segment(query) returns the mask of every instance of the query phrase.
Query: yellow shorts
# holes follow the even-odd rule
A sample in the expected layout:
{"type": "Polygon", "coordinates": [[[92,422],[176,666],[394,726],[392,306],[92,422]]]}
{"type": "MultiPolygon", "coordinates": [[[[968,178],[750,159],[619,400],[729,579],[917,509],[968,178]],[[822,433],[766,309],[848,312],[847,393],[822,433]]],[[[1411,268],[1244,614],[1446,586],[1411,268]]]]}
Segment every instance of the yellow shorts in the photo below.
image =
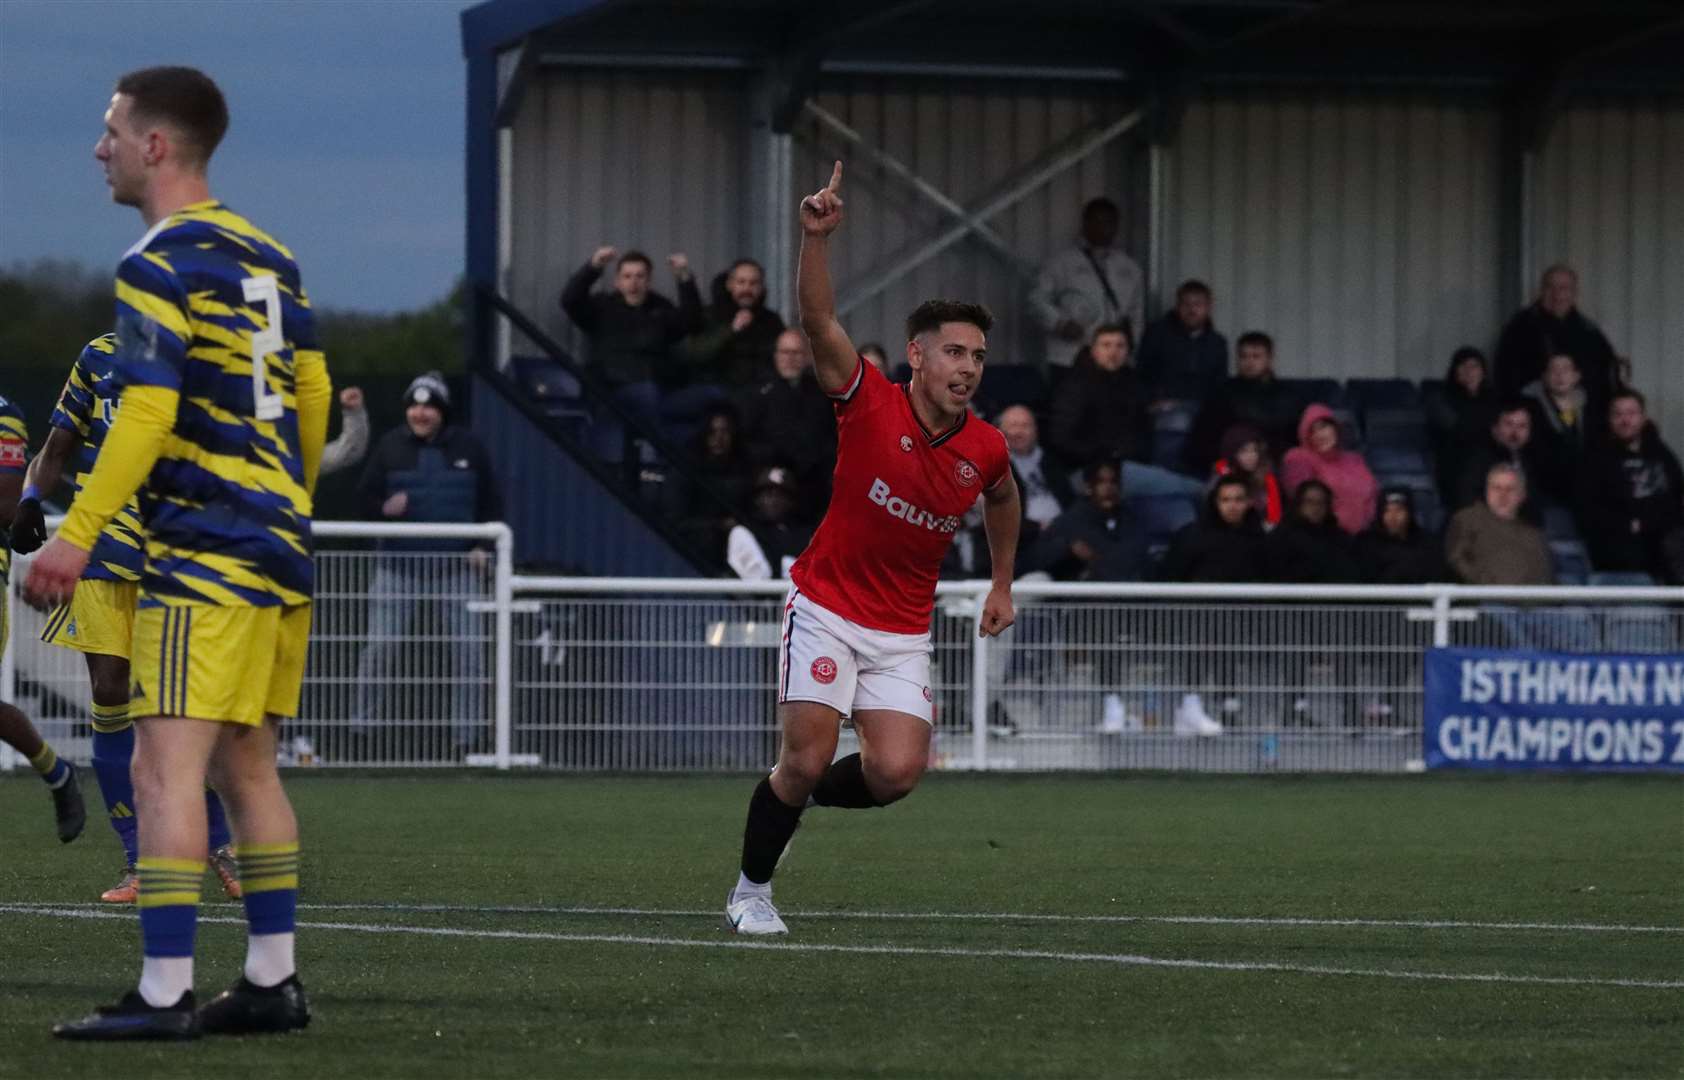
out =
{"type": "Polygon", "coordinates": [[[40,636],[45,643],[76,649],[88,653],[107,655],[127,659],[129,654],[138,586],[135,582],[104,580],[82,580],[77,583],[70,602],[55,609],[48,617],[40,636]]]}
{"type": "Polygon", "coordinates": [[[192,605],[141,608],[135,614],[131,664],[131,718],[159,715],[261,726],[266,715],[293,717],[298,713],[311,621],[310,604],[269,607],[192,605]]]}

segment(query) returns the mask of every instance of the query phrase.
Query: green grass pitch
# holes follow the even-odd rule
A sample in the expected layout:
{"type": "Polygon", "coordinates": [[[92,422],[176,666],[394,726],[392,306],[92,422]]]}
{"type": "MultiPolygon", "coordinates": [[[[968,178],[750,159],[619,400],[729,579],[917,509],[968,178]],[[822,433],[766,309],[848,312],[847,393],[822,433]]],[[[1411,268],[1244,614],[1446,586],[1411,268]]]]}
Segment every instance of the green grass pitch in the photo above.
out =
{"type": "MultiPolygon", "coordinates": [[[[791,936],[763,949],[720,928],[752,779],[299,775],[288,778],[305,832],[299,962],[316,1010],[311,1029],[295,1036],[120,1047],[55,1044],[47,1030],[132,986],[140,951],[134,916],[91,903],[121,867],[115,840],[99,818],[73,846],[56,844],[42,787],[28,772],[0,781],[0,1077],[306,1076],[417,1077],[1684,1076],[1684,785],[1670,778],[931,777],[908,801],[884,811],[810,811],[777,882],[791,936]]],[[[244,951],[238,907],[218,902],[204,907],[197,972],[201,997],[233,979],[244,951]]]]}

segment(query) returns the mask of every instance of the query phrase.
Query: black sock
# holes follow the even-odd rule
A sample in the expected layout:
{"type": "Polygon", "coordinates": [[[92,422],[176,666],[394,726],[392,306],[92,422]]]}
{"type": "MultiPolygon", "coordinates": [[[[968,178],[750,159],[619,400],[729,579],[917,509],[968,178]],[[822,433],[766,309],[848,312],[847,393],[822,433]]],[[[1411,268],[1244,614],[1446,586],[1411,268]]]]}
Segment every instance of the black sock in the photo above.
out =
{"type": "Polygon", "coordinates": [[[791,807],[781,801],[773,791],[768,777],[756,787],[752,796],[744,832],[741,872],[751,882],[762,884],[770,881],[778,859],[795,831],[804,807],[791,807]]]}
{"type": "Polygon", "coordinates": [[[881,802],[872,795],[864,780],[861,754],[855,753],[833,762],[815,788],[812,796],[815,803],[821,806],[843,808],[872,808],[882,806],[881,802]]]}

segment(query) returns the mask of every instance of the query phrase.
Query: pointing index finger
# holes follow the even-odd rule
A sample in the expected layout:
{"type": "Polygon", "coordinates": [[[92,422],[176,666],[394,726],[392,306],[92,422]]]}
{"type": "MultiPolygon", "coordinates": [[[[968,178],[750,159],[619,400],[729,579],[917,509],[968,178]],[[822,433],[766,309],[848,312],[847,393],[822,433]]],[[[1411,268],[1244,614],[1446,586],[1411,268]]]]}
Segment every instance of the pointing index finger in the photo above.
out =
{"type": "Polygon", "coordinates": [[[832,176],[827,186],[828,191],[835,193],[839,191],[842,174],[842,162],[837,159],[834,163],[832,176]]]}

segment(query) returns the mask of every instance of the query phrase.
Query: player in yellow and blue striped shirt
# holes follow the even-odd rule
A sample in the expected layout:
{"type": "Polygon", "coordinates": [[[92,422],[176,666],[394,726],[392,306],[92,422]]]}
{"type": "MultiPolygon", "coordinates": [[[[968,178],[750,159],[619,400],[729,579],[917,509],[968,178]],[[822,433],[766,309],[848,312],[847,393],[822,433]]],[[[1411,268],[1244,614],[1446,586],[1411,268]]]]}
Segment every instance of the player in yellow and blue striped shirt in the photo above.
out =
{"type": "MultiPolygon", "coordinates": [[[[64,843],[73,840],[81,833],[85,823],[85,807],[73,765],[59,758],[51,746],[44,741],[27,716],[13,704],[0,702],[0,739],[24,756],[48,785],[52,794],[59,837],[64,843]]],[[[28,436],[22,409],[0,395],[0,533],[11,528],[23,481],[27,456],[28,436]]],[[[0,541],[0,656],[5,653],[9,632],[5,596],[10,568],[10,545],[0,541]]]]}
{"type": "MultiPolygon", "coordinates": [[[[144,533],[136,500],[130,500],[101,531],[72,600],[49,613],[40,639],[84,653],[91,687],[92,764],[110,821],[125,853],[125,869],[118,883],[99,897],[107,903],[134,903],[138,897],[137,820],[130,770],[135,738],[129,711],[129,656],[138,582],[145,564],[144,533]]],[[[12,548],[29,554],[47,540],[41,497],[55,491],[70,461],[75,460],[72,488],[78,492],[93,468],[119,402],[113,362],[116,334],[97,337],[80,350],[50,419],[49,437],[29,465],[12,532],[12,548]]],[[[221,800],[207,788],[206,801],[210,862],[231,899],[241,897],[230,833],[221,800]]]]}
{"type": "Polygon", "coordinates": [[[331,386],[295,261],[283,246],[211,196],[205,169],[227,126],[227,107],[215,83],[196,69],[168,67],[135,71],[119,79],[96,151],[116,202],[138,208],[149,229],[117,268],[117,346],[112,358],[122,390],[120,405],[95,465],[57,537],[36,558],[23,592],[38,607],[69,600],[103,528],[138,490],[147,546],[131,650],[131,714],[138,720],[134,780],[144,819],[138,864],[143,963],[139,987],[116,1004],[53,1030],[71,1039],[193,1038],[198,1034],[282,1031],[304,1027],[310,1016],[293,958],[299,847],[296,820],[275,768],[277,725],[299,708],[313,584],[311,498],[325,438],[331,386]],[[200,1011],[193,995],[193,952],[205,843],[202,788],[213,767],[233,820],[249,931],[244,976],[200,1011]]]}

